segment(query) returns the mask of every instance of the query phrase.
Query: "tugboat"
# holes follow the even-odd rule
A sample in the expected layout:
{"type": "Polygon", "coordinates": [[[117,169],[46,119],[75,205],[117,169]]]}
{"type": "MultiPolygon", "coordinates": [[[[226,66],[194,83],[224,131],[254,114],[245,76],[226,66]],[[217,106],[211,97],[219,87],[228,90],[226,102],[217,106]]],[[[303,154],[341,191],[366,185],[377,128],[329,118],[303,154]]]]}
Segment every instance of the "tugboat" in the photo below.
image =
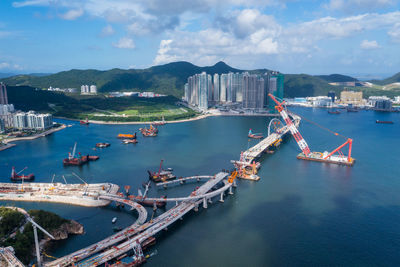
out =
{"type": "Polygon", "coordinates": [[[158,172],[152,172],[148,170],[149,178],[155,182],[163,182],[169,180],[175,179],[177,177],[171,172],[173,171],[163,170],[162,168],[163,160],[161,160],[158,172]]]}
{"type": "Polygon", "coordinates": [[[10,179],[13,181],[30,181],[34,180],[35,176],[32,173],[28,175],[19,175],[19,173],[20,173],[26,169],[28,168],[26,167],[22,169],[22,170],[17,173],[15,170],[15,167],[12,167],[12,170],[10,179]]]}
{"type": "Polygon", "coordinates": [[[84,164],[88,163],[88,161],[95,161],[99,159],[99,156],[92,156],[88,155],[82,156],[79,152],[79,157],[75,157],[76,147],[77,143],[75,142],[74,146],[73,151],[71,154],[69,151],[68,156],[68,158],[65,158],[63,161],[63,165],[66,166],[80,166],[84,164]]]}
{"type": "Polygon", "coordinates": [[[255,134],[252,133],[252,129],[250,129],[248,133],[248,137],[251,138],[256,139],[260,139],[264,137],[260,134],[259,133],[255,134]]]}
{"type": "Polygon", "coordinates": [[[83,125],[89,125],[88,117],[86,117],[86,120],[80,120],[80,124],[83,125]]]}
{"type": "Polygon", "coordinates": [[[111,146],[110,145],[110,143],[104,143],[100,142],[102,143],[96,143],[96,147],[99,148],[103,148],[111,146]]]}
{"type": "Polygon", "coordinates": [[[124,139],[121,141],[125,144],[134,144],[138,143],[137,139],[124,139]]]}
{"type": "Polygon", "coordinates": [[[157,136],[158,132],[158,129],[151,124],[149,128],[141,128],[139,129],[143,135],[144,136],[149,137],[153,137],[157,136]]]}

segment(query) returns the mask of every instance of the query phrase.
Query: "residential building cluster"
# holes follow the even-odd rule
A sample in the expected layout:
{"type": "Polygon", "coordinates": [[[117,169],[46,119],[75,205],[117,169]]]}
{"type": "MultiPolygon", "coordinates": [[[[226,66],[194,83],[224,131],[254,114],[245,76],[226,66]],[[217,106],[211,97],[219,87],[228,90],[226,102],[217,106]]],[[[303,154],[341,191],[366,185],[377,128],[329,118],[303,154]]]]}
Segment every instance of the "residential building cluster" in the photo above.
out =
{"type": "Polygon", "coordinates": [[[13,119],[13,128],[15,128],[21,130],[29,129],[34,130],[45,130],[51,128],[53,125],[53,119],[51,114],[38,114],[34,111],[31,111],[27,112],[18,112],[14,114],[13,119]]]}
{"type": "Polygon", "coordinates": [[[247,72],[239,73],[233,73],[217,74],[211,75],[204,72],[189,77],[184,89],[184,99],[189,105],[198,109],[204,112],[211,107],[223,105],[245,109],[256,110],[263,110],[268,107],[268,92],[279,98],[283,98],[283,75],[276,72],[269,72],[262,75],[251,74],[247,72]]]}
{"type": "Polygon", "coordinates": [[[51,114],[40,114],[33,111],[25,112],[16,111],[13,104],[8,104],[7,89],[4,83],[0,83],[0,133],[2,133],[8,128],[16,129],[21,130],[45,130],[53,126],[53,118],[51,114]]]}
{"type": "Polygon", "coordinates": [[[50,86],[47,90],[50,91],[62,92],[71,93],[76,93],[77,91],[77,89],[75,88],[54,88],[50,86]]]}
{"type": "Polygon", "coordinates": [[[95,85],[81,85],[81,93],[82,95],[89,94],[97,94],[97,86],[95,85]]]}

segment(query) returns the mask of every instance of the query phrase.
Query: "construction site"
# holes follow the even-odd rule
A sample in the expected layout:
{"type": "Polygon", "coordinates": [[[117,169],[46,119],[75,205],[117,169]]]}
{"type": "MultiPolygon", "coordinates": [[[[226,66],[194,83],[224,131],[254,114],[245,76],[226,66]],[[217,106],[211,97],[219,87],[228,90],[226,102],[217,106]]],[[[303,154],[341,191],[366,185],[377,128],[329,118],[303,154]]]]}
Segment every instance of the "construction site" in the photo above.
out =
{"type": "MultiPolygon", "coordinates": [[[[276,118],[270,120],[268,127],[268,136],[259,140],[255,145],[240,153],[240,159],[231,161],[234,167],[233,171],[223,171],[213,175],[199,175],[176,178],[171,171],[162,170],[162,160],[157,174],[149,171],[150,179],[143,194],[139,193],[139,197],[129,196],[129,186],[125,186],[126,193],[119,192],[120,188],[117,184],[106,183],[89,184],[82,180],[82,184],[53,183],[0,183],[0,200],[39,202],[50,202],[92,207],[100,207],[116,203],[116,205],[126,206],[137,212],[137,218],[132,224],[111,236],[79,250],[51,261],[43,261],[43,257],[37,247],[37,266],[59,267],[66,266],[137,266],[147,261],[146,257],[143,251],[154,243],[159,232],[166,229],[177,221],[183,219],[185,215],[191,211],[196,211],[200,208],[207,209],[209,205],[215,201],[224,202],[226,196],[234,193],[234,189],[237,185],[236,179],[238,178],[255,181],[261,180],[257,173],[260,168],[262,156],[266,154],[272,154],[281,144],[286,135],[291,134],[302,152],[296,157],[299,159],[352,166],[355,161],[351,156],[352,139],[348,138],[346,142],[331,152],[311,152],[310,148],[298,130],[302,117],[287,111],[283,102],[278,101],[274,96],[270,95],[271,99],[276,103],[276,108],[284,122],[276,118]],[[147,194],[151,180],[156,183],[156,187],[183,186],[188,186],[194,183],[204,182],[199,186],[193,189],[189,195],[178,197],[148,197],[147,194]],[[165,206],[168,201],[176,204],[158,216],[149,218],[148,211],[142,206],[150,204],[155,211],[159,206],[165,206]],[[348,155],[344,155],[340,150],[347,145],[350,145],[348,155]],[[131,262],[127,265],[120,261],[125,258],[130,258],[131,262]]],[[[0,254],[3,260],[10,266],[23,266],[15,256],[11,247],[0,248],[0,254]]],[[[38,225],[34,229],[38,228],[43,232],[47,231],[38,225]]]]}

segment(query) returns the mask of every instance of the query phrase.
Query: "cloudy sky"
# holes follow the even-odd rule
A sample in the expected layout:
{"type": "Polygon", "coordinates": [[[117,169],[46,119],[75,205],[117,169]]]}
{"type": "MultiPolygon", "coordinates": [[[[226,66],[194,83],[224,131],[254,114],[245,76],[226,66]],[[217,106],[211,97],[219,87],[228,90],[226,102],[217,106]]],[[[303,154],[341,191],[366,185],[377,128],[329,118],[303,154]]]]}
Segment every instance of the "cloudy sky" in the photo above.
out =
{"type": "Polygon", "coordinates": [[[77,68],[81,69],[142,68],[165,63],[184,60],[201,66],[212,65],[221,60],[234,67],[245,69],[266,68],[279,70],[285,73],[299,73],[322,74],[333,73],[356,74],[392,74],[400,71],[400,0],[234,0],[13,0],[0,0],[0,72],[53,72],[77,68]]]}

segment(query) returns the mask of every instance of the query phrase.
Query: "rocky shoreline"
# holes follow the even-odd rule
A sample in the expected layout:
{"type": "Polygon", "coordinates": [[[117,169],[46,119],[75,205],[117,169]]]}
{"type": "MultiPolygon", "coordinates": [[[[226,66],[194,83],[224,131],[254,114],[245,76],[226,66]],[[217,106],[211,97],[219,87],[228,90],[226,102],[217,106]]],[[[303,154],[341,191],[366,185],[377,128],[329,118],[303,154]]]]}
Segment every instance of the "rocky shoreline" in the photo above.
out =
{"type": "Polygon", "coordinates": [[[40,241],[40,248],[41,250],[45,249],[46,250],[51,248],[54,243],[53,244],[54,241],[63,240],[67,239],[70,235],[79,235],[84,234],[84,229],[83,225],[74,220],[69,220],[69,222],[64,223],[57,228],[57,229],[50,231],[50,235],[51,233],[53,235],[55,239],[53,241],[50,237],[46,236],[45,237],[45,238],[40,241]]]}

